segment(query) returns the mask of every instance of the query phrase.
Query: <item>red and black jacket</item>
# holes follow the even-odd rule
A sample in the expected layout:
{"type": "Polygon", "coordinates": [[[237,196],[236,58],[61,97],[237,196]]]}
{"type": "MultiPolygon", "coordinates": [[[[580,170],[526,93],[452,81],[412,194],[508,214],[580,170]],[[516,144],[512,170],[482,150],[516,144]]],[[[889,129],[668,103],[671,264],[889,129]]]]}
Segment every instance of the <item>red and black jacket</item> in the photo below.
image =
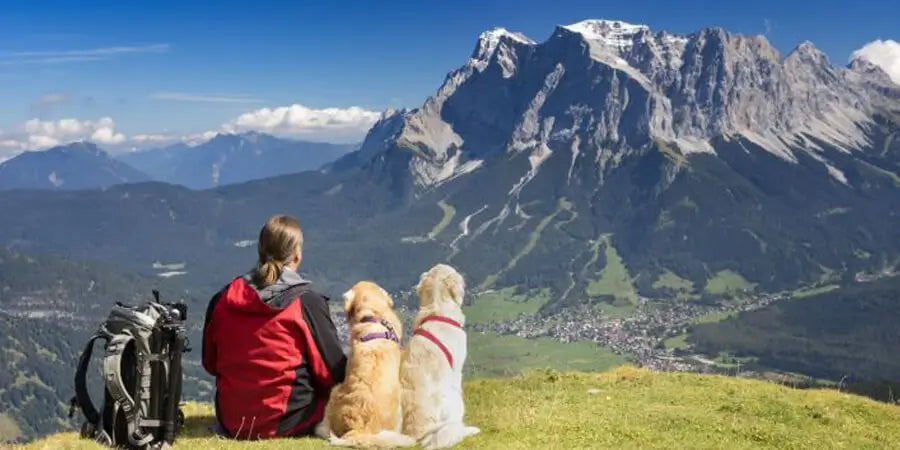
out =
{"type": "Polygon", "coordinates": [[[310,290],[307,282],[287,287],[264,300],[249,279],[237,278],[212,298],[207,310],[203,334],[202,362],[206,371],[216,377],[216,413],[219,423],[227,435],[240,439],[254,439],[309,434],[315,425],[322,420],[329,393],[334,385],[343,381],[346,361],[335,327],[330,316],[326,298],[310,290]]]}

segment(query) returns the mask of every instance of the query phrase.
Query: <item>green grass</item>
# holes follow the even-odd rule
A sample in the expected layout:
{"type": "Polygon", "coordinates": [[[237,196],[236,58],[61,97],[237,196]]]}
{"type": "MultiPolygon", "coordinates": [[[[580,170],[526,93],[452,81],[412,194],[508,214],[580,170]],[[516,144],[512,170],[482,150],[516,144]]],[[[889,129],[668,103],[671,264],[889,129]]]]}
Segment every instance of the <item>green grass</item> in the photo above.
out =
{"type": "Polygon", "coordinates": [[[893,172],[879,167],[865,161],[861,160],[856,160],[865,167],[878,174],[886,177],[892,180],[895,185],[900,186],[900,176],[893,172]]]}
{"type": "Polygon", "coordinates": [[[0,413],[0,443],[6,442],[10,442],[19,438],[23,434],[15,421],[6,413],[0,413]]]}
{"type": "Polygon", "coordinates": [[[735,292],[754,288],[755,284],[749,282],[738,273],[731,270],[724,270],[719,272],[712,278],[708,280],[705,289],[709,294],[723,294],[731,292],[735,292]]]}
{"type": "Polygon", "coordinates": [[[599,278],[589,283],[586,289],[586,293],[590,297],[611,296],[618,300],[626,300],[632,304],[636,303],[637,297],[633,282],[625,265],[622,259],[612,244],[610,235],[603,235],[596,245],[604,245],[606,264],[599,274],[599,278]]]}
{"type": "Polygon", "coordinates": [[[840,279],[840,274],[835,270],[827,267],[820,264],[819,266],[822,270],[822,273],[819,278],[819,283],[826,283],[840,279]]]}
{"type": "Polygon", "coordinates": [[[25,354],[13,348],[3,348],[2,352],[4,356],[3,359],[13,366],[17,366],[21,361],[27,358],[25,354]]]}
{"type": "Polygon", "coordinates": [[[594,305],[604,316],[613,319],[627,317],[633,314],[636,310],[636,305],[624,299],[617,299],[612,302],[601,302],[594,305]]]}
{"type": "Polygon", "coordinates": [[[748,364],[757,362],[759,358],[753,357],[737,357],[729,353],[721,352],[713,360],[719,368],[732,369],[739,368],[748,364]]]}
{"type": "Polygon", "coordinates": [[[810,297],[818,295],[829,292],[834,290],[839,289],[839,285],[832,284],[828,285],[810,288],[803,288],[793,291],[792,296],[794,298],[803,298],[810,297]]]}
{"type": "Polygon", "coordinates": [[[716,312],[702,315],[692,320],[691,323],[696,325],[699,324],[714,323],[723,321],[733,317],[738,314],[735,312],[716,312]]]}
{"type": "Polygon", "coordinates": [[[563,370],[588,371],[602,371],[628,363],[626,358],[598,345],[588,342],[563,343],[551,338],[528,339],[516,336],[474,332],[468,334],[468,346],[469,352],[465,368],[467,375],[478,376],[505,376],[516,375],[528,370],[552,368],[563,370]]]}
{"type": "Polygon", "coordinates": [[[494,321],[501,321],[514,319],[521,315],[533,315],[550,300],[550,290],[546,289],[530,291],[524,294],[516,294],[517,287],[511,287],[482,294],[473,300],[472,304],[464,307],[467,322],[474,323],[488,323],[494,321]]]}
{"type": "Polygon", "coordinates": [[[669,270],[667,268],[652,285],[652,289],[669,289],[675,292],[679,299],[690,295],[694,290],[693,283],[689,280],[683,279],[669,270]]]}
{"type": "Polygon", "coordinates": [[[427,235],[429,239],[434,239],[449,225],[456,213],[455,207],[446,203],[443,199],[437,203],[443,213],[442,219],[427,235]]]}
{"type": "Polygon", "coordinates": [[[682,334],[668,338],[663,341],[663,345],[669,349],[683,349],[688,347],[687,336],[686,334],[682,334]]]}
{"type": "MultiPolygon", "coordinates": [[[[830,390],[796,390],[769,382],[710,375],[679,373],[659,373],[631,367],[623,367],[606,373],[566,373],[539,371],[512,378],[468,380],[465,384],[466,422],[482,429],[482,433],[465,440],[457,449],[554,449],[595,448],[654,449],[686,448],[769,449],[896,448],[900,427],[900,407],[830,390]]],[[[223,449],[299,450],[328,448],[322,440],[313,438],[248,442],[238,442],[211,437],[207,429],[214,422],[211,405],[188,404],[186,434],[175,443],[182,448],[223,449]]],[[[98,444],[77,439],[76,433],[64,433],[30,444],[25,449],[103,449],[98,444]]]]}

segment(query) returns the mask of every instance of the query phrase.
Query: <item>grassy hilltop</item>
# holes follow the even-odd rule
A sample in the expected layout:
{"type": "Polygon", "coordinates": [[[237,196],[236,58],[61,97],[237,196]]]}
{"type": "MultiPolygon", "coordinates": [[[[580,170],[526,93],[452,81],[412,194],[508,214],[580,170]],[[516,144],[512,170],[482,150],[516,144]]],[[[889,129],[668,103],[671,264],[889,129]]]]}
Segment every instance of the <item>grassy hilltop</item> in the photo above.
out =
{"type": "MultiPolygon", "coordinates": [[[[604,373],[566,373],[537,371],[513,378],[485,378],[466,381],[467,422],[482,428],[482,434],[465,441],[459,448],[487,449],[550,448],[889,448],[900,445],[900,407],[830,390],[797,390],[762,381],[681,373],[662,373],[628,367],[623,367],[604,373]]],[[[308,439],[255,442],[235,442],[212,437],[207,429],[213,421],[211,407],[190,403],[186,408],[188,419],[186,434],[176,443],[181,448],[222,449],[314,449],[327,447],[322,440],[308,439]]],[[[78,439],[73,432],[49,437],[20,448],[24,450],[53,449],[97,449],[101,447],[78,439]]]]}

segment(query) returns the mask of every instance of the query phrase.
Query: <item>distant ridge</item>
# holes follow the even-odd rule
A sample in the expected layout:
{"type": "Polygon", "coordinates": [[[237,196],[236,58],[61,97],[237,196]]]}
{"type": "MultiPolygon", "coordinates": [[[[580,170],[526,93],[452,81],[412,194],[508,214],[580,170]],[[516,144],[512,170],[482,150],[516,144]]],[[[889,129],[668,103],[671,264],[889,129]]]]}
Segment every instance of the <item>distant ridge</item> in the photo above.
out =
{"type": "Polygon", "coordinates": [[[92,143],[86,142],[79,142],[52,148],[44,151],[25,152],[5,162],[0,165],[0,189],[40,189],[65,190],[103,188],[118,184],[142,182],[150,180],[149,176],[125,163],[115,159],[92,143]]]}
{"type": "Polygon", "coordinates": [[[144,171],[157,180],[185,186],[194,189],[203,189],[310,170],[316,170],[359,147],[355,144],[335,144],[290,140],[256,132],[239,134],[220,134],[208,141],[194,147],[178,144],[159,149],[146,150],[120,155],[119,159],[144,171]]]}

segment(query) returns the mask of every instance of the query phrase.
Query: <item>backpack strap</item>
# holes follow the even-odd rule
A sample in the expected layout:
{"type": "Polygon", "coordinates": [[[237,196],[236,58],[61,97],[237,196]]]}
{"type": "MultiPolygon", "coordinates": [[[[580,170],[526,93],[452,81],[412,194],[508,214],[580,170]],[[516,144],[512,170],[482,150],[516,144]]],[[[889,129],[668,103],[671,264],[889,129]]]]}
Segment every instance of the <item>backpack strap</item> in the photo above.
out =
{"type": "Polygon", "coordinates": [[[89,423],[96,428],[102,418],[92,402],[86,384],[86,372],[92,356],[94,342],[99,339],[109,341],[109,336],[99,333],[92,336],[86,345],[79,359],[76,371],[74,383],[75,387],[75,396],[71,401],[70,417],[74,415],[74,408],[76,405],[80,407],[89,423]]]}
{"type": "MultiPolygon", "coordinates": [[[[139,410],[140,406],[135,401],[130,394],[122,379],[121,368],[121,360],[127,345],[136,339],[129,333],[123,333],[114,336],[109,342],[107,348],[107,353],[104,359],[104,370],[106,387],[112,397],[125,416],[128,430],[128,441],[135,446],[144,446],[153,440],[153,434],[143,435],[139,434],[139,410]]],[[[138,372],[141,377],[138,381],[142,392],[149,396],[149,374],[144,377],[144,370],[138,372]]]]}

